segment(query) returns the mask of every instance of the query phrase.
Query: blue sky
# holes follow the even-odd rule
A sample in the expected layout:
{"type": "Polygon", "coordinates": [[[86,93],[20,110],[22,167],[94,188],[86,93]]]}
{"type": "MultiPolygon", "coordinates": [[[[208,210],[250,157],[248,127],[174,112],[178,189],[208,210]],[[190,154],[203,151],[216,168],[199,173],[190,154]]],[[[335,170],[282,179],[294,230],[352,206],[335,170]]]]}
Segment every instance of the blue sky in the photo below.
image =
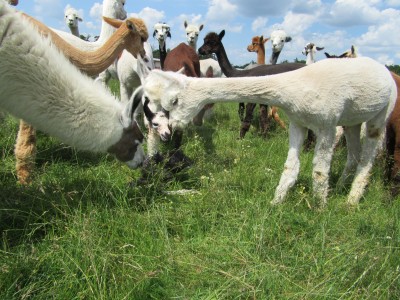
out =
{"type": "MultiPolygon", "coordinates": [[[[160,21],[168,23],[171,27],[172,38],[167,41],[167,47],[172,48],[181,42],[185,42],[184,20],[197,25],[203,24],[204,28],[200,33],[198,44],[200,47],[206,32],[225,30],[224,45],[231,63],[241,65],[256,59],[256,53],[249,53],[246,49],[253,36],[262,34],[266,37],[275,29],[284,29],[293,40],[285,46],[278,62],[284,60],[305,59],[301,52],[307,42],[313,42],[332,54],[340,54],[355,44],[359,55],[371,57],[385,64],[400,64],[400,0],[343,0],[331,1],[309,0],[282,0],[278,1],[258,0],[152,0],[142,1],[126,0],[125,8],[129,15],[141,17],[146,21],[150,35],[149,41],[156,50],[158,46],[152,36],[154,24],[160,21]]],[[[69,5],[80,11],[83,21],[80,25],[80,32],[94,36],[100,32],[101,1],[84,0],[20,0],[17,8],[40,20],[48,26],[68,31],[64,23],[64,9],[69,5]]],[[[267,60],[271,53],[269,42],[266,46],[267,60]]],[[[317,59],[324,59],[323,53],[319,53],[317,59]]]]}

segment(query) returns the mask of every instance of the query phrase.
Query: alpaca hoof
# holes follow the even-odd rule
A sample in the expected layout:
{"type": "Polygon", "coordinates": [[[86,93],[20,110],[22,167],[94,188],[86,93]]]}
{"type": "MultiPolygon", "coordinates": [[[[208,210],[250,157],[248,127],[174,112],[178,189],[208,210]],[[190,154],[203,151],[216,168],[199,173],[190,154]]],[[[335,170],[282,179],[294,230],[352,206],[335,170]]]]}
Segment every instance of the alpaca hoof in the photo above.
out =
{"type": "Polygon", "coordinates": [[[283,200],[284,199],[274,199],[269,203],[273,206],[277,206],[281,204],[282,204],[283,200]]]}

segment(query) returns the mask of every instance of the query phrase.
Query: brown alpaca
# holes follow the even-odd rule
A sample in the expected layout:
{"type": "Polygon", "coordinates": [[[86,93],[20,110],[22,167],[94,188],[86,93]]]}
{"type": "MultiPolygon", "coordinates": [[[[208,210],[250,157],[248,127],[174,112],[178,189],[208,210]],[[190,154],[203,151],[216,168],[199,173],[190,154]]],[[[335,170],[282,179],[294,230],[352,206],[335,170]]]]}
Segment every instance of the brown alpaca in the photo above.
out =
{"type": "MultiPolygon", "coordinates": [[[[284,123],[279,117],[276,107],[272,107],[268,111],[268,106],[260,104],[260,126],[262,134],[266,135],[268,128],[268,119],[273,118],[282,128],[287,129],[284,123]]],[[[246,134],[250,127],[251,122],[253,118],[253,114],[256,104],[250,103],[245,104],[243,103],[239,103],[239,112],[240,118],[242,122],[240,133],[240,138],[244,138],[245,134],[246,134]],[[244,111],[247,112],[243,118],[244,111]]],[[[269,39],[262,36],[254,36],[252,39],[252,43],[246,48],[250,52],[257,52],[257,65],[265,65],[265,44],[269,39]]]]}
{"type": "MultiPolygon", "coordinates": [[[[125,49],[135,56],[139,55],[144,56],[143,42],[148,39],[148,34],[147,29],[142,19],[130,18],[124,21],[103,17],[105,21],[116,28],[116,31],[104,45],[95,51],[87,52],[77,49],[66,42],[59,36],[42,23],[27,15],[22,14],[31,21],[44,36],[48,36],[59,50],[76,66],[83,72],[90,76],[96,75],[108,68],[117,58],[124,49],[125,49]]],[[[32,180],[31,175],[35,166],[36,146],[36,132],[34,128],[21,119],[15,148],[16,164],[16,170],[18,181],[22,184],[29,184],[32,180]]]]}

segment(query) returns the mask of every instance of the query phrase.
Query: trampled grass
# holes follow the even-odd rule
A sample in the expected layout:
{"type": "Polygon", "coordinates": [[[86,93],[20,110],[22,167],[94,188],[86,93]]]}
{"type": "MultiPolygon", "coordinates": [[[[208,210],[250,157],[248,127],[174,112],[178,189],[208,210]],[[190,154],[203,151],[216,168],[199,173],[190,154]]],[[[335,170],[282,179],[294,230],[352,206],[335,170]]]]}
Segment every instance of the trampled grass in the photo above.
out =
{"type": "Polygon", "coordinates": [[[400,299],[400,200],[390,198],[389,189],[384,183],[382,158],[376,161],[368,188],[358,210],[350,210],[345,204],[347,194],[335,192],[335,184],[346,160],[345,147],[336,151],[332,167],[332,188],[326,209],[321,211],[311,195],[312,152],[302,154],[300,179],[283,205],[274,208],[269,205],[281,173],[288,149],[287,132],[275,126],[267,138],[260,137],[255,126],[244,140],[237,140],[239,125],[236,104],[215,105],[213,116],[201,127],[190,127],[185,133],[184,151],[194,162],[192,167],[168,181],[162,175],[161,167],[147,185],[129,184],[140,178],[140,170],[132,171],[108,155],[79,152],[43,134],[39,134],[36,178],[31,186],[23,187],[16,183],[13,150],[17,128],[17,121],[8,116],[1,123],[0,142],[2,161],[0,169],[0,231],[0,299],[400,299]],[[185,189],[185,194],[173,193],[185,189]]]}

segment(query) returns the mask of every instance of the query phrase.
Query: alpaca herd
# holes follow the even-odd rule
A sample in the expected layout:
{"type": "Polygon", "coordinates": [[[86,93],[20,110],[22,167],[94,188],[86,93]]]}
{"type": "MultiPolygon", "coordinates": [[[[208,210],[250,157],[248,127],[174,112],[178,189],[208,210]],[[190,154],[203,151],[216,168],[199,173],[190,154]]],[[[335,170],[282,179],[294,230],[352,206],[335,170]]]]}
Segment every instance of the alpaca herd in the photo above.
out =
{"type": "Polygon", "coordinates": [[[185,23],[186,40],[167,52],[167,37],[171,38],[171,26],[160,21],[154,25],[153,38],[158,42],[161,70],[155,68],[153,50],[148,41],[148,31],[142,19],[126,17],[125,0],[104,0],[101,32],[98,41],[90,42],[80,39],[78,24],[82,21],[77,10],[69,6],[64,11],[65,22],[71,33],[53,29],[10,6],[19,3],[0,0],[0,108],[21,119],[15,150],[17,175],[20,184],[31,183],[35,157],[36,128],[78,149],[96,152],[110,153],[133,169],[140,167],[145,176],[150,162],[161,162],[160,143],[174,139],[174,144],[166,165],[172,168],[178,163],[189,165],[190,161],[180,150],[184,128],[191,124],[202,125],[204,113],[216,103],[234,102],[239,103],[240,128],[239,137],[244,138],[250,127],[256,103],[260,105],[260,127],[264,135],[268,129],[268,117],[273,118],[283,129],[287,127],[276,112],[279,107],[289,119],[289,148],[285,164],[271,204],[276,205],[282,203],[296,182],[300,172],[300,153],[308,130],[312,130],[316,137],[312,173],[313,194],[322,207],[326,207],[330,182],[330,170],[337,137],[337,128],[342,128],[346,138],[347,158],[341,177],[336,185],[340,190],[351,184],[347,202],[351,206],[357,205],[363,196],[382,137],[386,135],[387,163],[387,177],[394,182],[393,196],[400,192],[400,80],[400,76],[390,72],[385,66],[367,57],[358,57],[354,47],[338,56],[325,53],[327,58],[316,62],[316,52],[325,49],[308,42],[303,51],[307,63],[276,63],[285,44],[293,39],[283,30],[275,30],[267,37],[255,36],[246,50],[257,53],[257,65],[248,69],[235,69],[230,62],[222,41],[226,31],[207,33],[202,44],[197,50],[198,37],[205,26],[185,23]],[[109,92],[107,81],[112,76],[118,79],[120,86],[119,100],[109,92]],[[147,134],[147,154],[142,147],[145,137],[137,123],[142,108],[147,134]],[[265,64],[266,53],[265,44],[271,41],[271,55],[269,64],[265,64]],[[360,139],[361,125],[365,126],[365,138],[360,139]],[[201,55],[218,58],[201,59],[201,55]]]}

